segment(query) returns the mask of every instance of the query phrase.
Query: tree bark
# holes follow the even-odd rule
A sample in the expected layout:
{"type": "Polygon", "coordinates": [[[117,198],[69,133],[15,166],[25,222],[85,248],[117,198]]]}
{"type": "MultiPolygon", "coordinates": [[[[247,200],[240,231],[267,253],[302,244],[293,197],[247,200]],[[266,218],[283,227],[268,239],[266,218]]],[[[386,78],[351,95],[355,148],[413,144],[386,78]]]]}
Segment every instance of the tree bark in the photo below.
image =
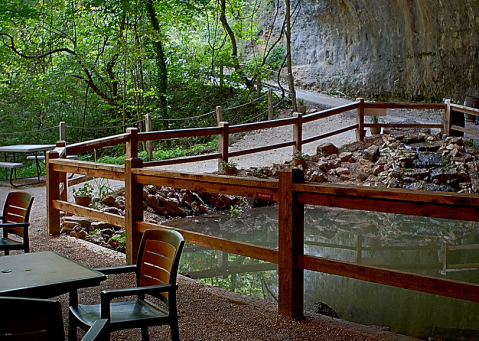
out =
{"type": "MultiPolygon", "coordinates": [[[[234,63],[234,67],[237,71],[241,69],[241,67],[238,60],[238,53],[237,44],[234,32],[233,31],[229,25],[226,18],[226,0],[220,0],[221,8],[220,20],[225,30],[230,38],[230,39],[232,46],[232,51],[231,56],[233,57],[234,63]]],[[[253,85],[250,80],[246,77],[242,75],[243,78],[245,82],[245,84],[248,88],[252,88],[253,85]]]]}
{"type": "Polygon", "coordinates": [[[286,24],[287,28],[286,32],[287,48],[287,60],[288,78],[290,94],[292,102],[294,112],[297,112],[296,96],[295,94],[294,81],[292,72],[291,49],[291,25],[290,4],[290,0],[285,0],[286,8],[286,24]]]}
{"type": "MultiPolygon", "coordinates": [[[[164,119],[164,123],[163,127],[165,130],[168,129],[168,121],[167,100],[166,96],[167,92],[167,83],[168,85],[166,62],[165,60],[163,44],[161,40],[157,38],[156,40],[152,40],[152,44],[154,52],[156,56],[157,72],[156,87],[157,85],[160,114],[161,118],[164,119]]],[[[159,35],[161,31],[154,6],[153,0],[144,0],[153,30],[159,35]]]]}

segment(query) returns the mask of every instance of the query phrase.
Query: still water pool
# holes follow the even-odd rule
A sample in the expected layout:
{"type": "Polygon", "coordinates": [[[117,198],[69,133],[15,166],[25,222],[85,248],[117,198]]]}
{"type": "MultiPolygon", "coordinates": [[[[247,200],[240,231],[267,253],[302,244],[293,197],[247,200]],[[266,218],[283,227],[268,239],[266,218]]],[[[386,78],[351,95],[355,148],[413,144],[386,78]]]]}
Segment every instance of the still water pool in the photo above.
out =
{"type": "MultiPolygon", "coordinates": [[[[327,258],[393,269],[448,279],[479,283],[479,223],[465,222],[381,213],[316,207],[305,207],[305,253],[327,258]]],[[[305,271],[304,303],[306,308],[315,302],[323,302],[333,308],[342,319],[368,325],[387,326],[394,332],[425,339],[437,337],[449,340],[479,340],[479,304],[377,284],[327,274],[305,271]]],[[[180,272],[207,284],[273,301],[277,299],[278,289],[277,266],[273,264],[188,244],[181,257],[180,272]]],[[[223,212],[205,217],[185,218],[168,223],[168,225],[228,239],[276,248],[278,233],[278,210],[272,206],[232,212],[223,212]]]]}

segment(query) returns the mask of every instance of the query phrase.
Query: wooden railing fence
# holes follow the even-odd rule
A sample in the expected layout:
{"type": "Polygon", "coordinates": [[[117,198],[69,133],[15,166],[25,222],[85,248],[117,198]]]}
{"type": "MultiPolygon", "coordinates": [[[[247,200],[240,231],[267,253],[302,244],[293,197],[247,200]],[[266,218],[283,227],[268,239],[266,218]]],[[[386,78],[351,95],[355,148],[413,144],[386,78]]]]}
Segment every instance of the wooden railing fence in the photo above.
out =
{"type": "MultiPolygon", "coordinates": [[[[441,124],[404,126],[442,128],[446,131],[457,128],[446,124],[450,104],[413,105],[384,103],[365,103],[361,100],[355,103],[309,115],[295,114],[294,118],[229,127],[226,122],[219,127],[183,130],[140,133],[134,128],[128,129],[127,133],[107,138],[66,146],[64,142],[58,142],[55,150],[47,153],[47,191],[48,233],[55,235],[60,234],[60,211],[81,215],[126,228],[126,251],[128,264],[134,263],[142,232],[159,226],[143,221],[143,186],[150,184],[205,192],[227,194],[277,201],[279,205],[279,237],[277,249],[233,241],[189,231],[179,230],[190,243],[278,264],[279,277],[279,313],[296,318],[303,315],[303,270],[311,270],[450,297],[479,302],[479,285],[424,276],[398,271],[321,258],[304,254],[304,205],[314,205],[471,221],[479,221],[479,196],[468,194],[434,193],[420,191],[344,186],[318,185],[304,182],[304,173],[298,169],[282,171],[278,180],[243,179],[235,177],[166,172],[147,167],[171,162],[144,162],[138,158],[138,143],[143,141],[218,134],[221,141],[218,153],[206,156],[183,158],[176,161],[196,161],[217,158],[221,161],[236,156],[288,146],[301,150],[302,144],[318,140],[326,135],[356,129],[358,139],[364,139],[364,128],[375,125],[364,123],[364,108],[424,108],[445,110],[445,121],[441,124]],[[67,173],[82,174],[89,177],[123,180],[125,184],[125,216],[123,217],[68,203],[67,190],[67,173]],[[293,125],[294,141],[228,154],[228,137],[230,133],[277,127],[283,125],[293,125]],[[302,125],[311,121],[344,112],[353,109],[357,109],[357,124],[306,140],[302,140],[302,125]],[[65,159],[66,155],[75,154],[115,144],[126,144],[126,161],[124,167],[65,159]]],[[[456,108],[479,116],[479,110],[456,108]]],[[[394,125],[381,124],[382,128],[394,125]]]]}

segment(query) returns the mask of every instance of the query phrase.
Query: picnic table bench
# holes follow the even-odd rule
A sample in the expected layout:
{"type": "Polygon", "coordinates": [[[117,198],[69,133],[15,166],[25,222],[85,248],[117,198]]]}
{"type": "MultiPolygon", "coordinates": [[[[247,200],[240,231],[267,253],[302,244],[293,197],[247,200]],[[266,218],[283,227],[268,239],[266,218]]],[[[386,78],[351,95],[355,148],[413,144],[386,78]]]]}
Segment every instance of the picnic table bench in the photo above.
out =
{"type": "Polygon", "coordinates": [[[23,167],[23,163],[11,162],[0,162],[0,167],[5,168],[10,168],[10,175],[9,180],[11,185],[15,187],[15,186],[12,182],[13,175],[14,171],[14,169],[23,167]]]}

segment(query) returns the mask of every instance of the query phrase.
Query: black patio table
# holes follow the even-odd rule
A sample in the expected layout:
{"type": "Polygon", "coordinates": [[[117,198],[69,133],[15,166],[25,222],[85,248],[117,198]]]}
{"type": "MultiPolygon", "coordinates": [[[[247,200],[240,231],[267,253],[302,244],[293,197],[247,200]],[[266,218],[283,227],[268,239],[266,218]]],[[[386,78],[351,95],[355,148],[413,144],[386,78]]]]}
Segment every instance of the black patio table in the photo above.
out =
{"type": "Polygon", "coordinates": [[[0,296],[8,296],[38,298],[51,298],[66,293],[70,293],[70,305],[78,305],[77,290],[81,288],[97,286],[106,279],[106,275],[76,262],[55,252],[49,251],[18,254],[0,257],[0,296]]]}

